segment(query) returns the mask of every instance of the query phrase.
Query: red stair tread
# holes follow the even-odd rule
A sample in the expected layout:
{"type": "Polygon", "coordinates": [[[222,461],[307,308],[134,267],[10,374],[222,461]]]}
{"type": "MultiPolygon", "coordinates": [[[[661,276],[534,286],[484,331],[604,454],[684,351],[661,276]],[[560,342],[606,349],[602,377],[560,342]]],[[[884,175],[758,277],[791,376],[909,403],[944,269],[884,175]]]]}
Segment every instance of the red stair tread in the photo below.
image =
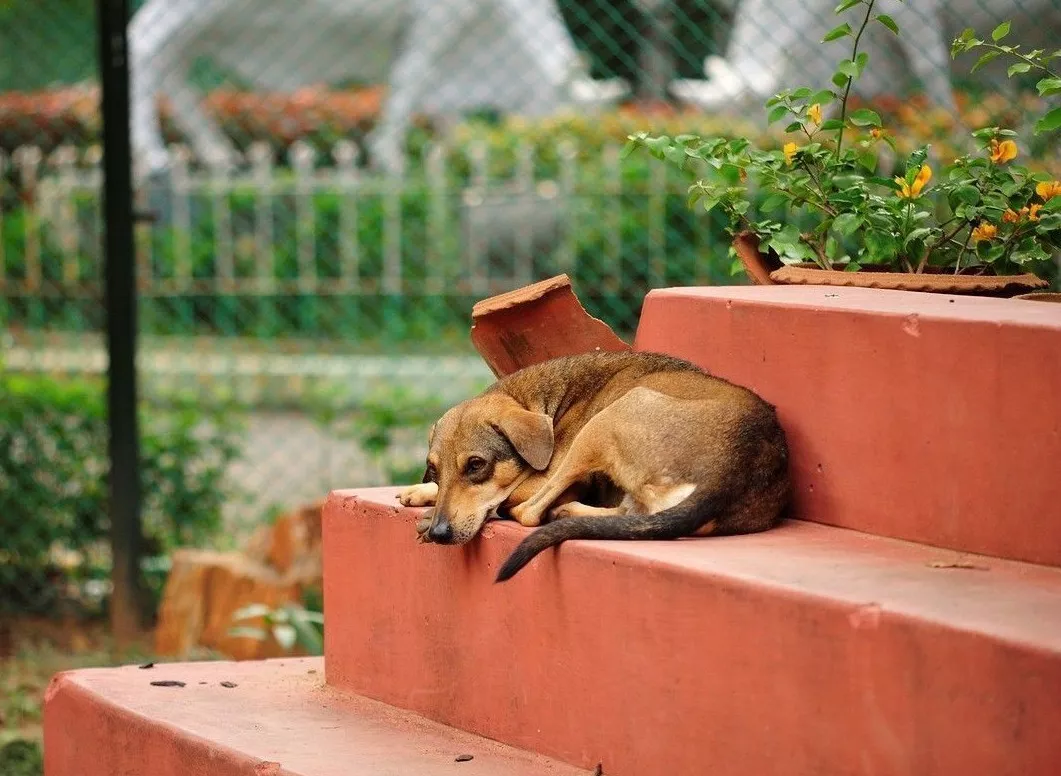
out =
{"type": "Polygon", "coordinates": [[[858,773],[1053,774],[1061,756],[1061,702],[1061,569],[969,555],[797,520],[760,535],[661,542],[572,542],[543,554],[509,583],[493,585],[496,569],[527,530],[507,521],[488,524],[481,539],[463,548],[416,545],[413,524],[420,511],[397,509],[392,488],[333,492],[325,508],[325,597],[329,618],[325,647],[328,682],[441,721],[584,767],[602,760],[610,773],[644,776],[711,771],[712,775],[858,773]],[[936,567],[958,561],[984,569],[936,567]]]}
{"type": "Polygon", "coordinates": [[[1061,451],[1061,306],[1049,303],[856,288],[781,286],[660,289],[646,295],[634,349],[663,352],[693,361],[710,372],[750,388],[775,405],[789,439],[797,518],[935,546],[1061,567],[1061,478],[1057,474],[1061,451]]]}
{"type": "Polygon", "coordinates": [[[339,692],[323,685],[323,661],[319,658],[260,661],[159,664],[145,671],[135,666],[73,671],[55,677],[47,693],[44,724],[46,776],[274,776],[427,776],[451,774],[469,776],[576,776],[583,771],[418,717],[384,704],[339,692]],[[185,688],[150,686],[156,679],[185,681],[185,688]],[[455,762],[462,753],[474,755],[471,761],[455,762]],[[235,682],[235,688],[222,688],[220,681],[235,682]]]}

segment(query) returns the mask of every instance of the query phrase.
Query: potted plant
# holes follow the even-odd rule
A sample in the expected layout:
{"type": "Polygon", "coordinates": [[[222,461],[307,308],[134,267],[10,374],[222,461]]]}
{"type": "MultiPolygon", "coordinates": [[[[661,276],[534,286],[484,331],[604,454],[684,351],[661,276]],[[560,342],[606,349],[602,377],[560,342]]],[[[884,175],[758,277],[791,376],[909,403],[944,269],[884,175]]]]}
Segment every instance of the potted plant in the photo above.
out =
{"type": "MultiPolygon", "coordinates": [[[[881,144],[896,148],[878,113],[868,108],[848,109],[852,86],[868,65],[868,55],[858,48],[868,24],[881,24],[897,35],[900,30],[887,14],[874,14],[875,0],[842,0],[836,14],[859,10],[855,26],[843,22],[824,37],[823,42],[851,39],[850,56],[839,63],[830,88],[816,90],[806,87],[783,91],[766,102],[770,123],[787,119],[785,143],[778,149],[755,149],[747,139],[631,135],[624,154],[640,148],[692,175],[689,205],[721,210],[728,216],[733,252],[754,282],[865,286],[924,291],[1011,296],[1048,287],[1041,275],[1061,245],[1061,182],[1057,171],[1033,171],[1022,165],[1014,130],[983,126],[972,133],[975,149],[934,170],[928,145],[915,150],[888,175],[881,170],[881,144]]],[[[1002,55],[1017,60],[1009,69],[1009,76],[1031,72],[1043,75],[1036,86],[1042,98],[1061,94],[1061,80],[1056,71],[1061,52],[1026,51],[1003,43],[1010,26],[1004,22],[985,42],[968,29],[952,43],[952,56],[985,48],[973,70],[1002,55]]],[[[1054,107],[1037,120],[1035,133],[1054,132],[1061,126],[1061,107],[1054,107]]]]}

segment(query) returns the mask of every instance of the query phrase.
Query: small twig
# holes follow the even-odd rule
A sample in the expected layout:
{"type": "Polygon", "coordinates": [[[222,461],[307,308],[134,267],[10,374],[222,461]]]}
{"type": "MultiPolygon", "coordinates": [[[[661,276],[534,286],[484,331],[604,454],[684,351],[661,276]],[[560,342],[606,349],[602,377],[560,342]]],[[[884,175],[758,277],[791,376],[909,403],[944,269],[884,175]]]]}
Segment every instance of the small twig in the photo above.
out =
{"type": "MultiPolygon", "coordinates": [[[[964,220],[952,231],[948,234],[943,235],[932,245],[927,247],[924,255],[919,264],[917,271],[920,275],[926,265],[931,254],[942,245],[950,243],[960,230],[972,224],[971,221],[964,220]]],[[[955,219],[953,218],[941,224],[942,227],[955,219]]]]}
{"type": "Polygon", "coordinates": [[[971,229],[957,257],[955,269],[953,274],[957,276],[960,272],[961,266],[961,260],[965,253],[972,238],[972,232],[971,229]]]}
{"type": "MultiPolygon", "coordinates": [[[[841,103],[841,117],[840,115],[841,126],[838,132],[835,158],[839,161],[844,134],[846,119],[847,105],[854,79],[852,76],[848,76],[846,87],[841,103]]],[[[873,7],[876,0],[868,0],[866,15],[855,37],[853,47],[851,58],[852,63],[856,62],[860,40],[871,18],[873,7]]]]}

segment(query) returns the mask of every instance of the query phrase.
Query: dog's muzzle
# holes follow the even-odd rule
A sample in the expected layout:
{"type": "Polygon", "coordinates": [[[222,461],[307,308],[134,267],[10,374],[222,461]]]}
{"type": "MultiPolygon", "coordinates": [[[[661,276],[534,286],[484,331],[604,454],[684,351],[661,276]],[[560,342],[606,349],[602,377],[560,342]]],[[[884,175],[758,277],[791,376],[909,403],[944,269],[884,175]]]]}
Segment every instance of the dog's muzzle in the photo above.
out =
{"type": "Polygon", "coordinates": [[[441,544],[448,544],[452,542],[453,538],[453,530],[448,520],[442,514],[436,514],[427,532],[427,537],[431,542],[441,544]]]}

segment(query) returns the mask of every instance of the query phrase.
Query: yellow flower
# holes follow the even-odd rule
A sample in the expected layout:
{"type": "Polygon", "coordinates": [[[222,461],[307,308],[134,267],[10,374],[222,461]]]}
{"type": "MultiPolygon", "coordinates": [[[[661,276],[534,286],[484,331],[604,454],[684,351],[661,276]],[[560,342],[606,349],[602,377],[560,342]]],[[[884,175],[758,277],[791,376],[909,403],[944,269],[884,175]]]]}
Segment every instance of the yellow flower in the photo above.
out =
{"type": "Polygon", "coordinates": [[[816,103],[808,107],[807,114],[808,118],[816,125],[820,125],[822,122],[822,112],[820,104],[816,103]]]}
{"type": "Polygon", "coordinates": [[[793,142],[784,143],[783,150],[784,159],[787,164],[792,163],[797,150],[797,145],[793,142]]]}
{"type": "Polygon", "coordinates": [[[1036,185],[1036,194],[1045,201],[1049,200],[1056,196],[1061,196],[1061,181],[1055,180],[1053,181],[1041,182],[1036,185]]]}
{"type": "Polygon", "coordinates": [[[1011,140],[998,141],[997,139],[991,139],[991,154],[990,152],[991,161],[995,163],[1004,163],[1013,160],[1017,155],[1017,147],[1015,142],[1011,140]]]}
{"type": "Polygon", "coordinates": [[[917,174],[912,184],[908,184],[904,177],[896,177],[895,180],[900,187],[898,194],[900,198],[910,199],[919,197],[924,187],[931,178],[932,174],[931,168],[927,165],[923,165],[917,174]]]}
{"type": "Polygon", "coordinates": [[[1028,209],[1027,217],[1031,221],[1039,221],[1039,216],[1038,214],[1042,207],[1042,205],[1037,203],[1032,203],[1028,209]]]}
{"type": "Polygon", "coordinates": [[[975,242],[986,241],[990,241],[996,237],[998,229],[995,225],[985,222],[981,222],[977,227],[972,230],[972,238],[975,242]]]}
{"type": "Polygon", "coordinates": [[[1020,212],[1015,211],[1011,209],[1007,209],[1002,216],[1002,220],[1007,223],[1018,223],[1027,213],[1027,208],[1022,208],[1020,212]]]}

